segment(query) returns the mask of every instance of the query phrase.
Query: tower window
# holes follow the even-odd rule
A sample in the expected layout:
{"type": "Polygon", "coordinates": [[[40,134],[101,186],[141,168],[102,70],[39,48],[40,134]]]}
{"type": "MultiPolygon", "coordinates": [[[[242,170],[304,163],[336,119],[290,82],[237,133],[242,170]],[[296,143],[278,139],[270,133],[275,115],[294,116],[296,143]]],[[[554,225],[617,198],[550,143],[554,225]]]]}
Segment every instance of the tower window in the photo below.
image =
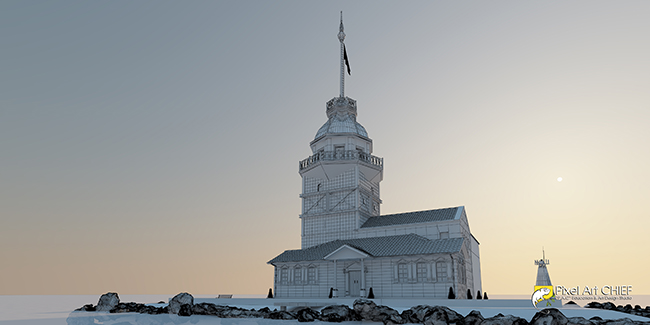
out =
{"type": "Polygon", "coordinates": [[[323,184],[319,183],[317,186],[317,191],[318,193],[321,189],[321,185],[323,184]]]}

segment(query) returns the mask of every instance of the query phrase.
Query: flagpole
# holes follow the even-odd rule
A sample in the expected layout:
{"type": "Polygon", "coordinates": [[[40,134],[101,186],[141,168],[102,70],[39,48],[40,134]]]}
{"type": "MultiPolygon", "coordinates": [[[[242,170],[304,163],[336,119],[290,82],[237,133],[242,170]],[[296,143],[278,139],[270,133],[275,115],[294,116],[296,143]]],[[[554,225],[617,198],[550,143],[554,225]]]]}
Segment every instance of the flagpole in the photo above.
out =
{"type": "Polygon", "coordinates": [[[341,10],[340,26],[338,36],[339,42],[340,40],[340,97],[344,99],[344,42],[345,36],[343,23],[342,18],[342,12],[341,10]]]}

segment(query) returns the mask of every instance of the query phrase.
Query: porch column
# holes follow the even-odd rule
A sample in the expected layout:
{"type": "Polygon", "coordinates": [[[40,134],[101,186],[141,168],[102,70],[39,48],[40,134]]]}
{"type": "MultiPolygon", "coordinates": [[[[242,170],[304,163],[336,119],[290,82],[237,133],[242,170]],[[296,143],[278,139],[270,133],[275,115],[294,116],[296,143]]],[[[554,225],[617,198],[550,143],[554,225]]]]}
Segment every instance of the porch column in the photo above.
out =
{"type": "Polygon", "coordinates": [[[363,257],[362,259],[361,257],[361,282],[360,297],[364,298],[367,296],[366,293],[365,273],[364,261],[363,257]]]}

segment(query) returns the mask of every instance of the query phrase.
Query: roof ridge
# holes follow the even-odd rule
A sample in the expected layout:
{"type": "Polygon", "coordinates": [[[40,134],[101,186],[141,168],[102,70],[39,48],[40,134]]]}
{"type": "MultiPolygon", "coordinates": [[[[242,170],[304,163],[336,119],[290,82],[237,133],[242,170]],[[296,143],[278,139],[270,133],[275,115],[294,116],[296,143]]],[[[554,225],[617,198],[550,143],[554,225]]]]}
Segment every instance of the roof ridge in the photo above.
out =
{"type": "Polygon", "coordinates": [[[423,210],[413,211],[397,213],[382,215],[369,217],[372,218],[381,217],[385,217],[397,215],[404,215],[423,212],[437,211],[451,209],[456,209],[462,207],[460,206],[456,206],[454,207],[450,207],[433,209],[423,210]]]}

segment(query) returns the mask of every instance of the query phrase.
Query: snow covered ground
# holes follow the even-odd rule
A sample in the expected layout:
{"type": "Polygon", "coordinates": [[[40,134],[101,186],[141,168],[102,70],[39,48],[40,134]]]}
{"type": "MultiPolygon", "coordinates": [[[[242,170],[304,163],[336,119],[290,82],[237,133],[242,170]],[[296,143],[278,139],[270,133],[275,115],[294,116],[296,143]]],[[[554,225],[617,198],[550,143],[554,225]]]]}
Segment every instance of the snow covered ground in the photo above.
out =
{"type": "MultiPolygon", "coordinates": [[[[289,321],[258,319],[221,319],[210,316],[200,316],[182,317],[173,315],[115,314],[96,312],[73,312],[73,310],[87,304],[97,304],[99,295],[62,295],[56,296],[0,296],[0,325],[57,325],[61,324],[78,325],[104,324],[108,325],[145,324],[149,325],[160,324],[239,325],[285,325],[298,324],[298,321],[289,321]]],[[[476,301],[476,305],[464,307],[465,301],[449,308],[463,315],[467,315],[472,310],[479,310],[484,317],[490,317],[499,313],[515,315],[530,320],[536,312],[535,308],[522,306],[518,307],[492,306],[480,305],[480,301],[476,301]]],[[[604,319],[614,319],[627,318],[643,321],[650,321],[650,319],[617,312],[576,307],[564,307],[560,310],[568,317],[580,316],[588,319],[594,316],[599,316],[604,319]]],[[[272,309],[279,308],[277,299],[254,299],[234,298],[232,299],[210,299],[210,301],[249,309],[254,308],[258,309],[266,306],[272,309]]],[[[155,303],[159,301],[166,301],[174,295],[120,295],[120,300],[124,302],[131,301],[145,303],[155,303]]],[[[400,311],[411,307],[385,304],[400,311]]],[[[196,295],[196,301],[206,301],[200,298],[215,297],[196,295]]],[[[358,325],[362,322],[344,322],[343,325],[358,325]]],[[[314,322],[315,325],[323,325],[331,323],[314,322]]],[[[639,300],[629,303],[644,305],[639,300]]],[[[496,297],[491,299],[492,305],[497,301],[496,297]]],[[[371,323],[367,322],[362,323],[366,325],[371,323]]],[[[334,299],[331,304],[336,304],[334,299]]],[[[435,305],[429,302],[426,304],[435,305]]]]}

